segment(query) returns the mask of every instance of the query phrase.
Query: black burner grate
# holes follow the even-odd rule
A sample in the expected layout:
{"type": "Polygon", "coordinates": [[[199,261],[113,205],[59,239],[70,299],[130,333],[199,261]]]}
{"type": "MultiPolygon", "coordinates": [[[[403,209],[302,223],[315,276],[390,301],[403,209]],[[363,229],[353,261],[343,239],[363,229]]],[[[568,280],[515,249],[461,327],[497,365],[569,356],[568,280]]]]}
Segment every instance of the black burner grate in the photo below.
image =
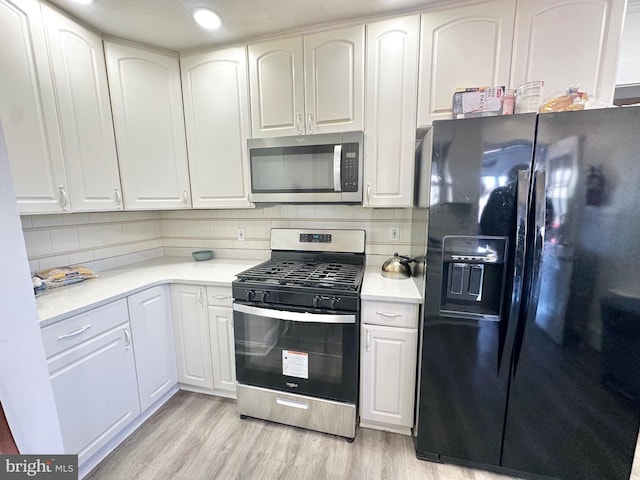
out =
{"type": "Polygon", "coordinates": [[[363,266],[353,264],[313,262],[282,260],[270,260],[237,275],[239,279],[284,285],[294,285],[318,288],[332,288],[348,290],[357,290],[363,274],[363,266]]]}

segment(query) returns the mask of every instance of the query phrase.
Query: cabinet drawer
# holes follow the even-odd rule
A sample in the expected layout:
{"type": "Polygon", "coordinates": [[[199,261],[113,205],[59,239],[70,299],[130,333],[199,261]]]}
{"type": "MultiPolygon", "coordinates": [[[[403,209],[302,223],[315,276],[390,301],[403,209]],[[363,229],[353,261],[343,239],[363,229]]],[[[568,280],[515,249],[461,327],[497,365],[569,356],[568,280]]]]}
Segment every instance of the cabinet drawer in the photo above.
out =
{"type": "Polygon", "coordinates": [[[362,323],[401,327],[408,328],[417,328],[418,322],[418,304],[375,301],[363,301],[362,306],[362,323]]]}
{"type": "Polygon", "coordinates": [[[232,307],[232,291],[231,287],[207,286],[207,301],[208,305],[225,306],[232,307]]]}
{"type": "Polygon", "coordinates": [[[94,309],[41,329],[46,357],[48,358],[62,351],[77,345],[87,340],[129,320],[126,300],[122,299],[94,309]]]}

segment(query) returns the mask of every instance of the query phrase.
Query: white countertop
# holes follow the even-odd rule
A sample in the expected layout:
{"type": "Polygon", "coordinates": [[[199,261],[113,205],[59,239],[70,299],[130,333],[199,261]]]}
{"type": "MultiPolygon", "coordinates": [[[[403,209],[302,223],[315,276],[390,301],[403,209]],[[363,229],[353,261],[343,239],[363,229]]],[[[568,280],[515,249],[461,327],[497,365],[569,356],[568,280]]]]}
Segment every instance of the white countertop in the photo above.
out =
{"type": "Polygon", "coordinates": [[[422,297],[414,281],[413,277],[406,279],[392,279],[381,276],[381,267],[378,265],[369,265],[366,267],[361,292],[361,299],[366,300],[392,301],[404,303],[422,303],[422,297]]]}
{"type": "MultiPolygon", "coordinates": [[[[98,278],[87,280],[80,283],[46,291],[36,298],[37,309],[40,326],[46,326],[154,286],[169,283],[183,283],[199,285],[209,285],[230,286],[238,273],[260,263],[261,260],[214,259],[202,262],[195,262],[189,257],[159,257],[154,259],[98,273],[98,278]]],[[[422,299],[413,279],[395,280],[382,277],[379,266],[366,266],[361,293],[361,299],[403,302],[408,303],[420,303],[422,299]]]]}
{"type": "Polygon", "coordinates": [[[229,286],[235,278],[236,274],[261,262],[260,260],[213,259],[208,261],[196,262],[189,257],[159,257],[157,258],[102,272],[97,272],[98,278],[87,280],[80,283],[46,291],[36,298],[38,317],[41,326],[45,326],[156,285],[170,283],[180,283],[229,286]]]}

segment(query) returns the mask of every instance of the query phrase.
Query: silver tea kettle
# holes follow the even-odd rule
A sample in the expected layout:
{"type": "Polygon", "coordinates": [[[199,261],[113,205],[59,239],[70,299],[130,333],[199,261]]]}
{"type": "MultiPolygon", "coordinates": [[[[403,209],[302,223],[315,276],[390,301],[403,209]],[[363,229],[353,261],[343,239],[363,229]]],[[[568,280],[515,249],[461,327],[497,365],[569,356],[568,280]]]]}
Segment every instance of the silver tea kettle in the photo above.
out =
{"type": "Polygon", "coordinates": [[[410,263],[414,261],[412,258],[400,255],[396,252],[393,257],[385,261],[382,266],[381,274],[385,277],[395,279],[405,279],[411,277],[411,272],[410,263]]]}

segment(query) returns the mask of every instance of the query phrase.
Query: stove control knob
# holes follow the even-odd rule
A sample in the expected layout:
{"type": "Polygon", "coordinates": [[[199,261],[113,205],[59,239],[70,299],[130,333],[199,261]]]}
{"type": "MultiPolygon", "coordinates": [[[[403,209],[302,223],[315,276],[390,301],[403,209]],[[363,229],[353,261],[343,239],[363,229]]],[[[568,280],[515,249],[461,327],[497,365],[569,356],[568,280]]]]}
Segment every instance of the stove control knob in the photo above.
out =
{"type": "Polygon", "coordinates": [[[323,298],[319,295],[316,295],[313,299],[313,306],[314,308],[318,308],[322,299],[323,298]]]}
{"type": "Polygon", "coordinates": [[[248,290],[246,293],[246,300],[248,301],[252,301],[255,295],[255,291],[251,290],[248,290]]]}
{"type": "Polygon", "coordinates": [[[340,297],[331,296],[330,303],[331,309],[335,309],[337,305],[340,301],[340,297]]]}
{"type": "Polygon", "coordinates": [[[261,294],[261,302],[263,303],[267,303],[269,300],[271,295],[270,294],[268,291],[263,291],[261,294]]]}

